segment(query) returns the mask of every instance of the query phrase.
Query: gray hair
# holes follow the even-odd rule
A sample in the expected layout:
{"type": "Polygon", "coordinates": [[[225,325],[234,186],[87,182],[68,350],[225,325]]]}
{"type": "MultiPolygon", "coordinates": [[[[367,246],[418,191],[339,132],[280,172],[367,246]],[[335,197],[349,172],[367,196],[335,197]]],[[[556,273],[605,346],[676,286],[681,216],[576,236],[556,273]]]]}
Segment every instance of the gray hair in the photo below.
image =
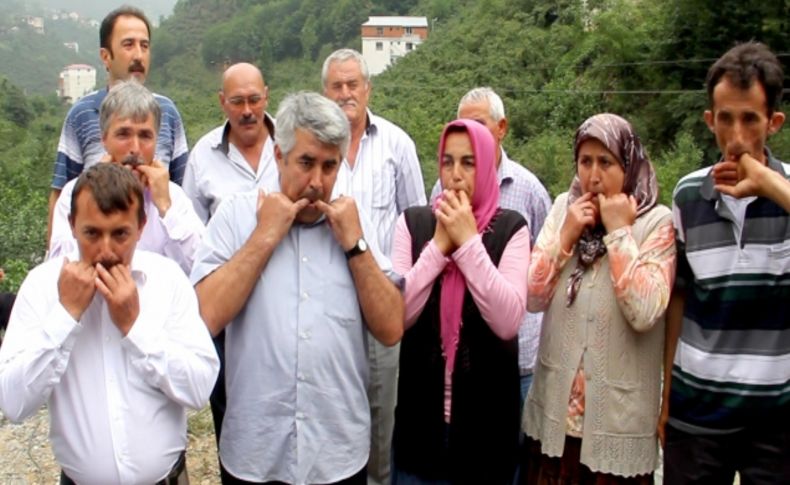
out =
{"type": "Polygon", "coordinates": [[[275,142],[285,158],[294,147],[296,142],[296,129],[306,130],[323,143],[338,147],[342,157],[346,156],[350,138],[350,129],[348,120],[345,114],[337,104],[317,93],[303,91],[288,95],[280,104],[276,116],[275,142]]]}
{"type": "Polygon", "coordinates": [[[459,102],[457,116],[460,117],[461,107],[466,104],[486,101],[488,104],[491,118],[496,122],[500,121],[501,119],[505,118],[505,112],[503,103],[499,95],[490,87],[477,87],[466,93],[459,102]]]}
{"type": "Polygon", "coordinates": [[[159,133],[161,118],[161,110],[160,105],[148,89],[135,80],[116,82],[109,90],[109,92],[101,103],[99,123],[102,136],[106,136],[112,117],[116,116],[121,119],[131,119],[138,122],[146,120],[149,116],[153,116],[155,134],[159,133]]]}
{"type": "Polygon", "coordinates": [[[359,66],[362,75],[365,82],[369,82],[370,78],[368,67],[364,57],[356,50],[347,48],[343,48],[335,51],[328,56],[323,63],[321,75],[322,84],[325,88],[327,81],[329,66],[334,62],[344,62],[350,60],[355,60],[359,66]]]}

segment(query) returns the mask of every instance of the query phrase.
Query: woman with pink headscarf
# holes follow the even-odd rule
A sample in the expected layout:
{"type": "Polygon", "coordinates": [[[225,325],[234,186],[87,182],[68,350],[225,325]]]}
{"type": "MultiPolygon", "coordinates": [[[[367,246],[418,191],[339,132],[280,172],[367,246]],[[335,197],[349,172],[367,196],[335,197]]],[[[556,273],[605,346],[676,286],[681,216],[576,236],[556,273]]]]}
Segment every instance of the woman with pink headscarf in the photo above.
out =
{"type": "Polygon", "coordinates": [[[452,483],[512,483],[518,454],[520,403],[517,333],[526,308],[527,276],[530,237],[525,221],[517,212],[499,209],[499,186],[495,164],[495,141],[486,127],[472,120],[455,120],[444,127],[439,146],[439,171],[443,192],[433,207],[408,208],[396,224],[392,257],[394,270],[405,276],[406,322],[401,347],[398,393],[393,444],[393,485],[452,483]]]}
{"type": "Polygon", "coordinates": [[[523,428],[527,436],[521,484],[652,484],[658,456],[657,432],[664,339],[664,317],[674,279],[675,245],[670,209],[658,204],[658,185],[652,165],[630,123],[616,114],[598,114],[586,120],[577,131],[574,143],[574,162],[576,175],[568,192],[558,196],[536,241],[529,273],[529,311],[545,311],[533,383],[524,406],[523,428]]]}

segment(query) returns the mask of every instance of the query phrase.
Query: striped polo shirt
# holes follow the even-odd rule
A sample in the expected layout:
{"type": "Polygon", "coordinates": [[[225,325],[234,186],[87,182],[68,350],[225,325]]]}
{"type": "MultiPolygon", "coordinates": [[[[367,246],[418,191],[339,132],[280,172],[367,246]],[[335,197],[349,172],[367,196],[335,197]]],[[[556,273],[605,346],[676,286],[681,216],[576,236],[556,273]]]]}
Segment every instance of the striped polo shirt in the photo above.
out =
{"type": "MultiPolygon", "coordinates": [[[[747,206],[740,237],[736,237],[735,217],[714,186],[710,167],[686,175],[676,186],[673,197],[673,218],[676,231],[678,267],[675,288],[686,294],[682,330],[674,359],[670,405],[670,423],[677,428],[694,433],[723,433],[736,431],[760,419],[772,419],[790,410],[790,217],[785,210],[767,198],[757,198],[747,206]]],[[[789,166],[776,159],[768,152],[769,167],[787,177],[789,166]]]]}

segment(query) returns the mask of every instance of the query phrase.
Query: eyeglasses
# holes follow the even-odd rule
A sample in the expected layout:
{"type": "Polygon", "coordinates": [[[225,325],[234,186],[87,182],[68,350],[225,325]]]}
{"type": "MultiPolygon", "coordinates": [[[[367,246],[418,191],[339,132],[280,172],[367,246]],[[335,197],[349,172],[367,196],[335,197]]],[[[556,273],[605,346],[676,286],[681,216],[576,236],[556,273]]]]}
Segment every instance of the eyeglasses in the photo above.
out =
{"type": "Polygon", "coordinates": [[[264,99],[262,95],[252,95],[248,97],[239,96],[228,98],[228,102],[235,107],[242,107],[245,103],[252,107],[256,107],[262,103],[264,99]]]}

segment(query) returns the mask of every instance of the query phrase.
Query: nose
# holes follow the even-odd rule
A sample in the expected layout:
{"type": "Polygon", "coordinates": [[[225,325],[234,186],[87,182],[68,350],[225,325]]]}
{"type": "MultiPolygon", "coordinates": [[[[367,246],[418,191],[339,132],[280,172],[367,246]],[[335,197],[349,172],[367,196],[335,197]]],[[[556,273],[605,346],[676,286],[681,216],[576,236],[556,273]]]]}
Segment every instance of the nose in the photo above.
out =
{"type": "Polygon", "coordinates": [[[309,187],[314,190],[319,190],[321,187],[321,169],[317,163],[310,173],[309,183],[309,187]]]}
{"type": "Polygon", "coordinates": [[[142,47],[140,43],[135,43],[134,46],[132,54],[133,55],[133,59],[138,60],[142,58],[142,47]]]}
{"type": "Polygon", "coordinates": [[[453,180],[454,180],[458,181],[462,179],[462,171],[463,169],[460,162],[455,161],[452,166],[452,174],[453,180]]]}
{"type": "Polygon", "coordinates": [[[140,141],[138,137],[136,136],[132,136],[130,140],[129,151],[130,149],[130,154],[137,155],[140,153],[140,141]]]}
{"type": "Polygon", "coordinates": [[[344,83],[341,87],[341,95],[342,99],[348,99],[350,96],[350,90],[348,85],[344,83]]]}

